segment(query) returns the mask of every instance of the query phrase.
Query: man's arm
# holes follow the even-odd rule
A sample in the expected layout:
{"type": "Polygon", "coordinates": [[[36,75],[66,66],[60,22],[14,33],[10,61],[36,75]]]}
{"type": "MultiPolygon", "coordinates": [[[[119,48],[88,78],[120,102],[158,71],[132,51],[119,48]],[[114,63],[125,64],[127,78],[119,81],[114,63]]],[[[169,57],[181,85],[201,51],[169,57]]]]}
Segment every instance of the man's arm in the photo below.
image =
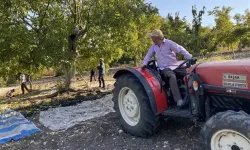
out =
{"type": "Polygon", "coordinates": [[[143,65],[147,65],[148,62],[154,54],[153,45],[149,50],[144,58],[142,66],[143,65]]]}
{"type": "Polygon", "coordinates": [[[105,73],[105,64],[103,63],[102,65],[103,73],[105,73]]]}
{"type": "Polygon", "coordinates": [[[168,41],[170,42],[170,46],[171,50],[175,51],[174,52],[182,54],[186,60],[189,59],[193,58],[192,57],[192,56],[185,48],[178,44],[172,41],[168,41]]]}

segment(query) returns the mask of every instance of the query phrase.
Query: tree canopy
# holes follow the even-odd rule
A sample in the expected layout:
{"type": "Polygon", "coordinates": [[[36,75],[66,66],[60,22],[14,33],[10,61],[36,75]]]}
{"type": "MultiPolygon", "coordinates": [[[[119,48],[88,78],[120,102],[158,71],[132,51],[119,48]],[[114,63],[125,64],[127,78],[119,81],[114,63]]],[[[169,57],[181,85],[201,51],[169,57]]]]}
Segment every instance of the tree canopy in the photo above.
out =
{"type": "Polygon", "coordinates": [[[192,23],[188,23],[186,19],[179,17],[179,11],[174,14],[168,14],[166,19],[159,15],[158,9],[143,0],[42,0],[38,1],[26,0],[2,0],[0,4],[0,76],[5,77],[22,72],[34,76],[39,73],[45,68],[64,69],[64,74],[67,75],[68,81],[73,77],[75,69],[81,71],[95,69],[99,62],[99,58],[104,58],[107,68],[110,64],[133,61],[135,65],[140,64],[142,59],[152,43],[150,38],[146,35],[153,29],[161,29],[166,37],[182,45],[189,51],[197,56],[203,56],[212,51],[216,51],[218,46],[223,46],[229,49],[235,48],[239,44],[246,46],[250,46],[250,13],[247,9],[244,14],[236,14],[230,17],[231,7],[216,7],[212,10],[206,10],[205,7],[198,11],[194,5],[190,13],[193,17],[192,23]],[[212,15],[215,19],[215,27],[202,26],[202,20],[204,15],[212,15]],[[232,17],[236,21],[233,23],[232,17]]]}

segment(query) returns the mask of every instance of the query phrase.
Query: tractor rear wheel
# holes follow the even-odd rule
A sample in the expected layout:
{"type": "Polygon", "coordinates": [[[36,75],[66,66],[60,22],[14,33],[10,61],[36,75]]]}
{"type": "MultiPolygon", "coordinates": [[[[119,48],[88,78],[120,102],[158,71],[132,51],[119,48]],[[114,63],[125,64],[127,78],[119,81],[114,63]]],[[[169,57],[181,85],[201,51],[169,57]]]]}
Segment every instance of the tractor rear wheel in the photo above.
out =
{"type": "Polygon", "coordinates": [[[217,114],[209,119],[205,124],[201,132],[201,139],[202,145],[204,150],[250,150],[250,115],[249,115],[242,111],[238,112],[232,111],[228,111],[226,112],[222,112],[217,114]]]}
{"type": "Polygon", "coordinates": [[[138,79],[134,75],[130,74],[126,74],[117,78],[115,85],[114,91],[114,95],[113,99],[114,103],[114,107],[118,115],[118,117],[120,121],[121,126],[124,132],[136,136],[143,137],[147,137],[151,135],[157,130],[160,125],[160,116],[158,115],[156,116],[153,112],[150,106],[149,99],[144,88],[138,79]]]}

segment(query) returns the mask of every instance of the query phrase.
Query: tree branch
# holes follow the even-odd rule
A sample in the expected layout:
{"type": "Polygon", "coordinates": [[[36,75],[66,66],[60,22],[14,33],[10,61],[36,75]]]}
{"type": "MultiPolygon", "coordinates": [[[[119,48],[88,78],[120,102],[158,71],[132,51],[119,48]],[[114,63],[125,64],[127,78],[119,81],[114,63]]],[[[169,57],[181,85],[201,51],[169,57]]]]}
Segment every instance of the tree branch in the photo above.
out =
{"type": "Polygon", "coordinates": [[[43,21],[46,16],[48,8],[50,4],[50,0],[48,0],[48,2],[45,10],[43,11],[45,11],[40,22],[40,24],[39,28],[41,28],[43,25],[43,21]]]}
{"type": "Polygon", "coordinates": [[[78,23],[77,22],[77,19],[76,12],[77,14],[76,10],[77,12],[76,7],[76,1],[74,0],[74,14],[73,12],[74,24],[78,23]]]}
{"type": "Polygon", "coordinates": [[[38,32],[40,31],[36,28],[30,23],[25,19],[28,19],[23,16],[20,16],[20,18],[21,18],[23,23],[24,23],[37,32],[38,32]]]}
{"type": "Polygon", "coordinates": [[[80,37],[86,34],[88,30],[86,29],[88,28],[83,28],[85,29],[80,30],[78,34],[76,36],[73,42],[74,44],[79,38],[80,37]]]}

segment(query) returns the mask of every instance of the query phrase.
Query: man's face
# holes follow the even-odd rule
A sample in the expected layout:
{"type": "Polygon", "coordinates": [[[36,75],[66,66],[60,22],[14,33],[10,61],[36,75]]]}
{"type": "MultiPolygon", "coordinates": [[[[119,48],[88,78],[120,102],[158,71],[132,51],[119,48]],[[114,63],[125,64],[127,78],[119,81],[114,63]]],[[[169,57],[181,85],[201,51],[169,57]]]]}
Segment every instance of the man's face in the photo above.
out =
{"type": "Polygon", "coordinates": [[[156,44],[160,44],[158,43],[162,42],[162,38],[160,37],[153,36],[151,37],[152,41],[156,44]]]}

